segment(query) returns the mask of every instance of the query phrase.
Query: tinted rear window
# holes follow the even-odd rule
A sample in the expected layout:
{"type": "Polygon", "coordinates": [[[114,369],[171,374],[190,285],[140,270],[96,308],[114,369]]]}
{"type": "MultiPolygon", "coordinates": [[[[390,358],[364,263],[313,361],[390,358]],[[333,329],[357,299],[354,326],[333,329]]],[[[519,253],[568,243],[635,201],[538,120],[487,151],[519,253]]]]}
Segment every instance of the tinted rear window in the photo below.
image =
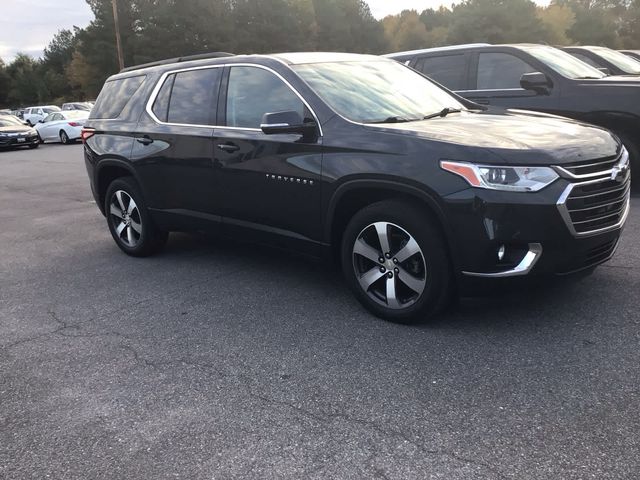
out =
{"type": "Polygon", "coordinates": [[[464,54],[420,58],[417,62],[414,68],[423,73],[434,80],[452,90],[464,90],[467,88],[466,69],[466,58],[464,54]]]}
{"type": "Polygon", "coordinates": [[[105,119],[110,119],[117,118],[121,113],[131,98],[143,83],[145,76],[135,76],[106,82],[102,90],[92,111],[92,118],[105,119]]]}

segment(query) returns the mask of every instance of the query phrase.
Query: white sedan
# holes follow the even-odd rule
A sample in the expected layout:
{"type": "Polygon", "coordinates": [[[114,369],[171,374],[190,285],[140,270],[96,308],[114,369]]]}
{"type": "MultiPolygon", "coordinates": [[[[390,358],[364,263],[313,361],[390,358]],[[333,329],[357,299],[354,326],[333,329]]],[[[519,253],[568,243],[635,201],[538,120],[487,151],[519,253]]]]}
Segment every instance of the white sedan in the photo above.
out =
{"type": "Polygon", "coordinates": [[[69,144],[81,138],[81,131],[89,115],[88,111],[75,110],[73,111],[63,111],[50,113],[49,115],[35,125],[35,128],[38,133],[41,142],[61,142],[64,144],[69,144]]]}

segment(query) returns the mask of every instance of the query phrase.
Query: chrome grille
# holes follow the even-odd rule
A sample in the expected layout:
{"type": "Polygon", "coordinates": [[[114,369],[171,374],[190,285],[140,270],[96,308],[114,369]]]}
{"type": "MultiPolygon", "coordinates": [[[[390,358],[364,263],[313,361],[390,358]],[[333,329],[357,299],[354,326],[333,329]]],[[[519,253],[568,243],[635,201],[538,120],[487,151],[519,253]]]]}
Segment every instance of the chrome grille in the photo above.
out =
{"type": "Polygon", "coordinates": [[[562,165],[562,168],[579,178],[588,175],[598,175],[605,171],[610,171],[620,160],[620,155],[609,157],[597,161],[589,160],[562,165]]]}
{"type": "Polygon", "coordinates": [[[601,159],[599,163],[593,160],[556,167],[564,176],[577,183],[571,183],[563,193],[558,202],[558,208],[572,234],[576,236],[586,236],[598,234],[621,227],[626,219],[629,208],[630,184],[630,176],[627,150],[622,149],[619,155],[613,159],[609,158],[601,159]]]}

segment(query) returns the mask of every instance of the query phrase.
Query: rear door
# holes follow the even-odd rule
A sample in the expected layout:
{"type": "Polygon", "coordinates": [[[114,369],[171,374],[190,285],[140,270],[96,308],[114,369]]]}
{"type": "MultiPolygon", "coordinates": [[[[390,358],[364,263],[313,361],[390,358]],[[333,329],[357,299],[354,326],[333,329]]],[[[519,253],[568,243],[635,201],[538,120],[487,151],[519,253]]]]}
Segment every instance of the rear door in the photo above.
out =
{"type": "Polygon", "coordinates": [[[410,65],[415,69],[444,86],[453,91],[466,90],[471,89],[469,74],[469,62],[470,54],[463,52],[456,52],[439,55],[418,57],[410,65]]]}
{"type": "Polygon", "coordinates": [[[149,103],[149,115],[145,115],[138,124],[132,157],[147,189],[150,207],[181,216],[200,217],[204,214],[217,214],[211,198],[214,188],[212,173],[213,141],[212,135],[217,116],[216,109],[220,83],[223,71],[222,67],[209,66],[204,68],[195,68],[168,72],[162,76],[149,103]]]}
{"type": "Polygon", "coordinates": [[[228,67],[221,97],[221,110],[225,111],[223,127],[215,130],[214,168],[218,186],[215,206],[222,209],[226,229],[232,231],[246,227],[259,232],[297,239],[319,238],[321,226],[320,205],[320,182],[322,154],[320,132],[313,138],[304,141],[300,135],[290,134],[265,135],[259,127],[264,114],[282,111],[297,111],[302,118],[316,121],[315,117],[298,93],[274,71],[263,67],[242,65],[228,67]]]}

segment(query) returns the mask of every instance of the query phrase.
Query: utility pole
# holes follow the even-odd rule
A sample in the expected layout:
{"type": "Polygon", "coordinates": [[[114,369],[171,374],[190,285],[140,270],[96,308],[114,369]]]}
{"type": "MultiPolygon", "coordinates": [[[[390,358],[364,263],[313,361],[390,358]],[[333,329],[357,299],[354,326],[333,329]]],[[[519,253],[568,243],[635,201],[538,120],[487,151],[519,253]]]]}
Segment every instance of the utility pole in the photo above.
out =
{"type": "Polygon", "coordinates": [[[118,59],[119,65],[120,70],[124,69],[124,62],[122,46],[121,40],[119,23],[118,16],[117,4],[117,0],[112,0],[113,13],[115,28],[116,39],[118,59]]]}

